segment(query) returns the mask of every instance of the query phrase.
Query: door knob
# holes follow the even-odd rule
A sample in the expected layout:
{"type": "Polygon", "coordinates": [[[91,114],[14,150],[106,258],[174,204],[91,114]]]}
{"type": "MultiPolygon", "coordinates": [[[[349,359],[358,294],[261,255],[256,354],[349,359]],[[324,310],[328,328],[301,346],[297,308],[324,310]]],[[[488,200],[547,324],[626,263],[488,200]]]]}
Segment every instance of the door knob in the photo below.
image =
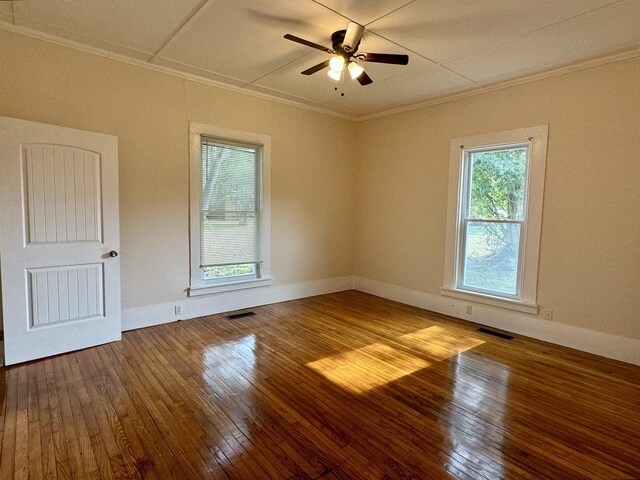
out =
{"type": "Polygon", "coordinates": [[[109,252],[109,256],[112,257],[116,257],[118,256],[118,252],[114,250],[113,250],[109,252]]]}

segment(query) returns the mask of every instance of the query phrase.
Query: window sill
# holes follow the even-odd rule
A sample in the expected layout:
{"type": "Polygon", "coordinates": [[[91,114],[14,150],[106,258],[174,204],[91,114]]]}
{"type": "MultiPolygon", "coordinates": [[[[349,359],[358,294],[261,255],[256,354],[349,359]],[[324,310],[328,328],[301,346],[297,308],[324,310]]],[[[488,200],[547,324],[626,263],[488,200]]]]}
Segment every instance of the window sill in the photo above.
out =
{"type": "Polygon", "coordinates": [[[492,306],[521,312],[536,315],[538,310],[537,304],[533,304],[520,301],[502,298],[484,294],[448,288],[442,287],[441,292],[442,295],[492,306]]]}
{"type": "Polygon", "coordinates": [[[189,296],[198,296],[225,292],[243,289],[255,288],[265,286],[272,285],[272,277],[263,277],[261,278],[223,283],[192,285],[189,289],[189,296]]]}

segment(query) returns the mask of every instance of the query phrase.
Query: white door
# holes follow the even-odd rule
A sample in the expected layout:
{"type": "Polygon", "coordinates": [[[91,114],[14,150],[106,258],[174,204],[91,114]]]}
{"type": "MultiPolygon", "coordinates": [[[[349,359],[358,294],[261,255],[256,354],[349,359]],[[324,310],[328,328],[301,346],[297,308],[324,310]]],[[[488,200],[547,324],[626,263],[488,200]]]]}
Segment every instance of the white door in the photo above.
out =
{"type": "Polygon", "coordinates": [[[0,118],[0,265],[6,365],[12,364],[118,340],[121,336],[118,200],[117,137],[4,117],[0,118]]]}

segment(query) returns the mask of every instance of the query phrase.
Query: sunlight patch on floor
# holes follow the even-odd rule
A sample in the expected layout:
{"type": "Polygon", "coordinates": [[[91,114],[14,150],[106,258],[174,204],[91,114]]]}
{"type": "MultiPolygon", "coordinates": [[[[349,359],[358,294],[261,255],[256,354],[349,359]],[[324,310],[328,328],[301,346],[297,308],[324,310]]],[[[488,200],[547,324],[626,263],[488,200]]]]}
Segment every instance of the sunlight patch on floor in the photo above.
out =
{"type": "Polygon", "coordinates": [[[438,326],[432,326],[424,329],[400,336],[397,340],[409,348],[426,354],[438,360],[443,360],[457,354],[476,347],[485,343],[483,340],[477,338],[464,335],[464,331],[457,329],[449,329],[438,326]]]}
{"type": "Polygon", "coordinates": [[[386,345],[378,343],[308,363],[307,366],[321,374],[329,380],[338,385],[355,393],[363,393],[373,388],[381,386],[429,366],[427,361],[386,345]]]}
{"type": "MultiPolygon", "coordinates": [[[[317,360],[306,365],[332,382],[354,393],[362,393],[399,379],[431,365],[429,361],[397,348],[379,343],[375,343],[364,347],[317,360]]],[[[400,336],[397,340],[407,349],[440,361],[483,344],[482,340],[464,335],[462,330],[448,329],[437,326],[432,326],[421,330],[400,336]]]]}

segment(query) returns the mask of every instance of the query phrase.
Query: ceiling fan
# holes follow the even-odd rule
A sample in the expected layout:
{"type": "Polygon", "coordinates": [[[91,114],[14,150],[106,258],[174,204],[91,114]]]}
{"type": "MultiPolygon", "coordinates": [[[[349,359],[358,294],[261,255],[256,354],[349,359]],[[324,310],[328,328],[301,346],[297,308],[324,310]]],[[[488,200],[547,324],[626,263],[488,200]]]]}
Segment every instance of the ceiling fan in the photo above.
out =
{"type": "Polygon", "coordinates": [[[373,81],[356,60],[370,62],[403,65],[408,65],[408,55],[398,54],[370,53],[357,53],[365,27],[354,22],[350,22],[347,29],[334,32],[331,37],[332,49],[289,34],[284,35],[285,39],[299,43],[306,46],[320,50],[333,56],[331,58],[300,73],[304,75],[310,75],[329,67],[328,75],[334,80],[339,81],[346,66],[352,79],[357,79],[360,84],[364,86],[372,83],[373,81]]]}

